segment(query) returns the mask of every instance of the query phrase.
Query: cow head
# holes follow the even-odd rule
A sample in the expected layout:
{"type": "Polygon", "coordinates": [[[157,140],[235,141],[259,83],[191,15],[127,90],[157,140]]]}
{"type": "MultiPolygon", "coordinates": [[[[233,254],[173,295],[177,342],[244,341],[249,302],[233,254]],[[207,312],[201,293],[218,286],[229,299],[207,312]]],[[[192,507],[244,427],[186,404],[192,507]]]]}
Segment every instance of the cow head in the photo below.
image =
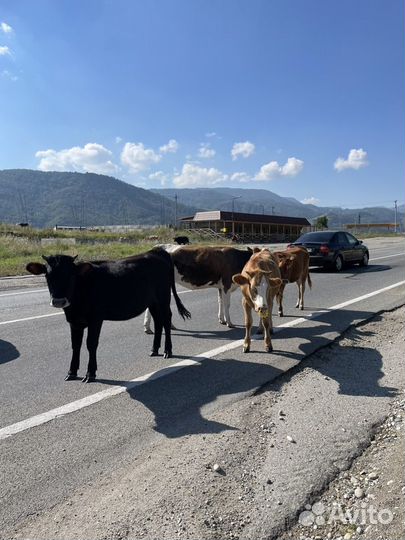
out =
{"type": "Polygon", "coordinates": [[[291,268],[292,268],[294,262],[294,258],[292,257],[282,256],[278,255],[279,260],[278,264],[282,278],[283,278],[283,282],[288,283],[291,268]]]}
{"type": "Polygon", "coordinates": [[[26,267],[27,271],[35,275],[45,274],[46,279],[51,298],[51,306],[58,308],[65,308],[69,306],[71,302],[77,278],[79,275],[83,275],[91,271],[93,267],[90,263],[83,263],[75,264],[75,260],[77,256],[73,257],[64,255],[56,255],[47,257],[42,256],[46,264],[35,262],[28,263],[26,267]]]}
{"type": "Polygon", "coordinates": [[[281,279],[277,277],[275,278],[271,277],[272,271],[260,266],[253,272],[246,271],[242,274],[237,274],[232,277],[233,282],[240,286],[243,294],[248,303],[254,308],[261,318],[267,318],[271,315],[269,311],[269,296],[273,297],[277,292],[282,283],[281,279]]]}

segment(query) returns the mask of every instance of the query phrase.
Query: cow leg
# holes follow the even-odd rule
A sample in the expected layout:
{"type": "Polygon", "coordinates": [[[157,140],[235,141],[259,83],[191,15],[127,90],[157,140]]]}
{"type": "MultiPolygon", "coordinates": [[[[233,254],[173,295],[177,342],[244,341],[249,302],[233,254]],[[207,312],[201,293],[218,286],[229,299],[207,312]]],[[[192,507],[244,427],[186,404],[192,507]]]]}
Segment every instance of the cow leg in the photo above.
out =
{"type": "Polygon", "coordinates": [[[278,292],[277,292],[278,310],[278,315],[281,317],[283,317],[283,304],[282,306],[284,287],[285,289],[285,284],[282,284],[280,287],[278,292]]]}
{"type": "Polygon", "coordinates": [[[226,324],[226,320],[224,314],[224,309],[223,292],[221,288],[219,288],[218,291],[218,309],[219,307],[218,316],[219,323],[224,325],[226,324]]]}
{"type": "Polygon", "coordinates": [[[153,334],[153,332],[150,326],[151,321],[151,317],[150,310],[147,308],[144,315],[144,332],[147,334],[153,334]]]}
{"type": "Polygon", "coordinates": [[[222,295],[223,300],[225,315],[225,319],[226,323],[229,328],[235,328],[235,325],[232,324],[230,317],[230,304],[231,292],[229,289],[227,292],[223,291],[223,297],[222,295]]]}
{"type": "Polygon", "coordinates": [[[261,318],[259,319],[259,323],[256,333],[258,335],[262,335],[264,331],[263,327],[263,323],[261,318]]]}
{"type": "Polygon", "coordinates": [[[72,357],[69,370],[67,376],[65,377],[65,381],[74,380],[77,378],[77,373],[79,368],[80,362],[80,353],[84,331],[84,327],[72,324],[70,324],[71,334],[72,357]]]}
{"type": "Polygon", "coordinates": [[[264,334],[265,352],[271,352],[273,349],[271,339],[271,317],[266,317],[267,318],[263,319],[264,334]]]}
{"type": "Polygon", "coordinates": [[[246,353],[250,351],[251,339],[251,330],[253,322],[252,311],[251,307],[246,303],[244,299],[243,299],[242,303],[244,311],[245,329],[246,330],[244,343],[243,346],[243,352],[246,353]]]}
{"type": "Polygon", "coordinates": [[[89,359],[87,371],[86,375],[81,381],[87,383],[95,381],[97,368],[97,361],[96,354],[99,341],[99,338],[103,321],[95,321],[88,325],[88,330],[86,343],[89,354],[89,359]]]}
{"type": "Polygon", "coordinates": [[[152,348],[150,356],[157,356],[159,353],[159,349],[161,345],[161,339],[163,327],[163,320],[159,308],[151,307],[150,309],[154,324],[154,328],[155,330],[152,348]]]}
{"type": "Polygon", "coordinates": [[[301,280],[301,285],[302,286],[298,285],[298,290],[299,294],[298,298],[299,306],[299,307],[302,311],[304,308],[304,302],[305,284],[305,280],[301,280]]]}
{"type": "Polygon", "coordinates": [[[171,322],[172,317],[172,313],[169,306],[168,311],[164,317],[163,323],[165,334],[164,359],[165,358],[171,358],[172,356],[172,349],[171,330],[173,326],[171,322]]]}

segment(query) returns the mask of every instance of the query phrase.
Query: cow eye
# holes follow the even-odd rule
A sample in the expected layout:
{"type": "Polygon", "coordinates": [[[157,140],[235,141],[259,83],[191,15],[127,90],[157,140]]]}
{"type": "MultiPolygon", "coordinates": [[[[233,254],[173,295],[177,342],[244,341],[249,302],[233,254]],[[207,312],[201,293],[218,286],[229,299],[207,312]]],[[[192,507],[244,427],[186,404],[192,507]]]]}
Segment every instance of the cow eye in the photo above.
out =
{"type": "Polygon", "coordinates": [[[251,293],[253,297],[256,297],[257,295],[257,291],[256,287],[252,287],[251,289],[251,293]]]}

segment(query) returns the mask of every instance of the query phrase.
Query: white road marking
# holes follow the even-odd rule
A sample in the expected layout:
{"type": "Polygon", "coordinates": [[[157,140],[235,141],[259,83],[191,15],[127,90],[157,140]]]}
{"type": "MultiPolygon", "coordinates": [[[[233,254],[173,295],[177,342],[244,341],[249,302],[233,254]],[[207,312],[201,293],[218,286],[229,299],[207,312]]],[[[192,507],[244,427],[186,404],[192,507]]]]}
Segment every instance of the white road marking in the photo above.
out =
{"type": "Polygon", "coordinates": [[[12,324],[13,323],[38,319],[50,317],[59,315],[63,315],[65,313],[62,311],[58,311],[58,312],[47,314],[35,316],[28,317],[19,319],[11,320],[0,322],[0,325],[12,324]]]}
{"type": "Polygon", "coordinates": [[[30,290],[15,292],[0,294],[0,297],[4,297],[11,296],[27,294],[35,293],[44,292],[48,290],[47,288],[42,288],[44,289],[30,290]]]}
{"type": "Polygon", "coordinates": [[[398,254],[394,254],[386,256],[378,257],[369,259],[369,261],[379,260],[388,258],[400,256],[404,256],[405,254],[405,253],[396,253],[398,254]]]}
{"type": "MultiPolygon", "coordinates": [[[[171,365],[167,367],[133,379],[124,386],[113,387],[67,404],[0,429],[0,441],[14,435],[32,428],[49,422],[53,420],[84,408],[108,398],[121,394],[147,382],[158,379],[187,367],[199,365],[200,361],[197,359],[211,358],[241,346],[245,340],[241,339],[224,345],[171,365]]],[[[298,318],[274,328],[276,333],[282,330],[280,329],[293,327],[298,325],[305,321],[312,320],[326,312],[334,311],[377,295],[405,284],[405,280],[361,296],[333,306],[329,308],[312,313],[309,318],[298,318]]]]}

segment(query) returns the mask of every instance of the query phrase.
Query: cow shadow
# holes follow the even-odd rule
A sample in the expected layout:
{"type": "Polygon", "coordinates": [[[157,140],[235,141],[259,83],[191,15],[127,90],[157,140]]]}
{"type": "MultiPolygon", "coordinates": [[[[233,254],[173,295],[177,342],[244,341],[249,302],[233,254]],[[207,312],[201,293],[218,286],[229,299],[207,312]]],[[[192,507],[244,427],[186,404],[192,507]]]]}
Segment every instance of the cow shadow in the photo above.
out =
{"type": "Polygon", "coordinates": [[[0,364],[4,364],[13,360],[17,359],[20,355],[19,351],[18,350],[13,344],[7,341],[0,339],[0,364]]]}
{"type": "MultiPolygon", "coordinates": [[[[136,386],[130,382],[98,380],[107,384],[122,384],[126,386],[129,397],[145,406],[153,413],[155,421],[154,430],[171,439],[192,434],[215,434],[238,428],[206,418],[210,411],[219,408],[220,404],[227,404],[255,393],[270,384],[273,389],[280,389],[292,376],[285,371],[295,365],[291,373],[303,366],[310,365],[324,376],[337,382],[339,394],[387,398],[396,395],[399,389],[379,384],[384,375],[381,353],[367,345],[367,339],[374,334],[359,327],[350,329],[350,337],[359,343],[360,347],[346,347],[340,342],[325,350],[325,354],[311,358],[312,353],[331,344],[332,340],[342,332],[328,313],[323,313],[314,320],[315,324],[304,327],[281,328],[273,337],[274,353],[264,353],[262,341],[252,340],[252,353],[243,354],[240,347],[215,358],[175,356],[179,360],[191,357],[196,363],[181,370],[168,366],[164,377],[152,379],[146,383],[136,386]],[[339,363],[333,360],[339,352],[339,363]]],[[[345,323],[368,319],[375,314],[370,312],[344,310],[345,323]]]]}

